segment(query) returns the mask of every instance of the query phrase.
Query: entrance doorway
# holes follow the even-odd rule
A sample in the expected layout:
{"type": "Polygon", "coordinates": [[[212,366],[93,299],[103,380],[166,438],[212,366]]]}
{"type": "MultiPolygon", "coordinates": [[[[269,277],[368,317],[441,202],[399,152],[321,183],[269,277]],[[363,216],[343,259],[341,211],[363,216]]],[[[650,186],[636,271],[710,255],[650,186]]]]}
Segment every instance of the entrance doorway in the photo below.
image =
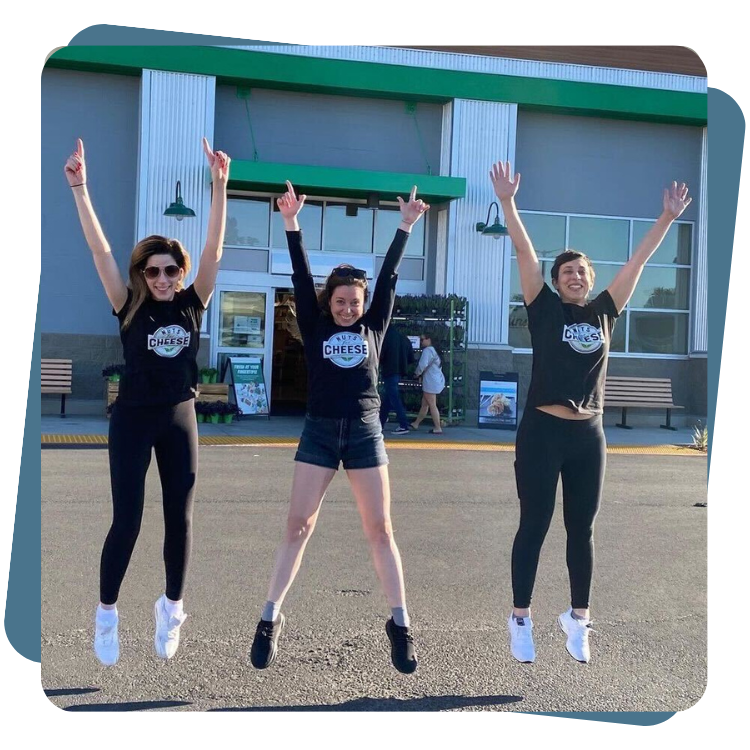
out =
{"type": "Polygon", "coordinates": [[[274,416],[289,416],[305,414],[307,399],[307,373],[302,340],[297,321],[293,289],[276,289],[274,301],[274,326],[272,368],[272,412],[274,416]]]}

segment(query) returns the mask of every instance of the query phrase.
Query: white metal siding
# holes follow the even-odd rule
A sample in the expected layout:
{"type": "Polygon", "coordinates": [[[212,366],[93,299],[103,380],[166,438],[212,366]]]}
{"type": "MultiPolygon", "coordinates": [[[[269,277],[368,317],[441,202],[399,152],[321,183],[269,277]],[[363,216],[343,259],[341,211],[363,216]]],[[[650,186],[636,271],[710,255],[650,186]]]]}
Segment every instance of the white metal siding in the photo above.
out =
{"type": "Polygon", "coordinates": [[[210,205],[210,177],[202,145],[202,136],[213,142],[215,77],[143,70],[141,96],[141,137],[139,147],[139,190],[137,220],[137,239],[156,234],[179,239],[191,256],[192,269],[187,284],[195,277],[205,239],[210,205]],[[184,204],[195,211],[196,217],[180,221],[162,214],[175,199],[175,187],[179,179],[184,204]]]}
{"type": "Polygon", "coordinates": [[[400,65],[417,67],[574,81],[703,93],[707,93],[707,79],[703,77],[606,67],[546,62],[433,51],[361,46],[252,45],[235,47],[252,51],[400,65]]]}
{"type": "Polygon", "coordinates": [[[693,345],[692,350],[696,352],[707,352],[708,348],[707,259],[707,220],[708,216],[707,197],[707,128],[703,128],[699,205],[698,234],[695,244],[695,257],[693,273],[696,280],[696,291],[693,320],[693,345]]]}
{"type": "Polygon", "coordinates": [[[510,252],[510,241],[506,239],[494,240],[483,236],[475,230],[476,223],[486,221],[489,205],[495,198],[489,178],[489,169],[495,161],[515,161],[515,132],[517,112],[517,105],[463,100],[455,100],[453,112],[451,175],[466,177],[467,183],[466,197],[451,204],[449,211],[447,274],[447,291],[467,297],[472,301],[468,342],[476,344],[498,344],[507,343],[503,339],[503,320],[506,315],[507,280],[504,273],[506,254],[510,252]]]}

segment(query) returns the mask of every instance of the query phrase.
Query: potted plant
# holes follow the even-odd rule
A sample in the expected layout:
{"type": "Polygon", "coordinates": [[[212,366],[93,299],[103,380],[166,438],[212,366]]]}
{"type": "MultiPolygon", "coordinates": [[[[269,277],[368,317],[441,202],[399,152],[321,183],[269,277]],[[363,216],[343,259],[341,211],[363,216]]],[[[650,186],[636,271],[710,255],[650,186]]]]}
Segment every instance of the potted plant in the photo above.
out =
{"type": "Polygon", "coordinates": [[[218,370],[215,368],[211,368],[205,367],[200,369],[199,374],[201,383],[208,384],[217,382],[218,370]]]}
{"type": "Polygon", "coordinates": [[[125,367],[123,364],[111,364],[106,366],[102,370],[102,376],[107,378],[109,382],[119,382],[124,371],[125,367]]]}
{"type": "Polygon", "coordinates": [[[109,407],[117,398],[119,394],[119,383],[121,376],[124,372],[125,368],[124,364],[110,364],[102,369],[102,376],[107,379],[106,384],[105,402],[107,406],[107,416],[109,417],[111,413],[109,407]]]}
{"type": "Polygon", "coordinates": [[[210,402],[200,401],[196,401],[195,403],[196,419],[198,423],[202,423],[206,421],[207,408],[210,404],[210,402]]]}
{"type": "Polygon", "coordinates": [[[205,421],[214,424],[218,424],[223,404],[222,402],[216,401],[211,402],[207,402],[205,408],[205,421]]]}
{"type": "Polygon", "coordinates": [[[225,424],[231,424],[234,417],[240,413],[237,407],[233,404],[226,402],[218,402],[221,404],[220,421],[225,424]]]}

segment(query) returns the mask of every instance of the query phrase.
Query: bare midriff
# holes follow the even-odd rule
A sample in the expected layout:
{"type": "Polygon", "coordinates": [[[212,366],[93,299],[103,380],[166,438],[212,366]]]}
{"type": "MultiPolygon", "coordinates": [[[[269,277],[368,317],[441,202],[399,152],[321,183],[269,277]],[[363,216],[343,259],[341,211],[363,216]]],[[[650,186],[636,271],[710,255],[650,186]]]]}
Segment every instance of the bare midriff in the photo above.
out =
{"type": "Polygon", "coordinates": [[[591,413],[578,413],[573,411],[569,408],[558,404],[537,406],[536,409],[557,417],[568,420],[585,420],[597,415],[591,413]]]}

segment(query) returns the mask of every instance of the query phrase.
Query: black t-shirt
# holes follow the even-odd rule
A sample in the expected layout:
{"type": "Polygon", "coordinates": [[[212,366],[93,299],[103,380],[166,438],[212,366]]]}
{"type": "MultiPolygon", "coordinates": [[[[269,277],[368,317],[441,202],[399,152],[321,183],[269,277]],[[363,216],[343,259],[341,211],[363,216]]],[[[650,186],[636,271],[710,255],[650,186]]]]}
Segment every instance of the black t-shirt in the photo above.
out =
{"type": "Polygon", "coordinates": [[[604,404],[604,384],[612,330],[619,314],[609,292],[605,290],[584,306],[566,303],[545,283],[536,298],[526,306],[533,351],[532,377],[527,400],[527,408],[548,405],[563,405],[578,413],[602,414],[604,404]]]}
{"type": "Polygon", "coordinates": [[[120,332],[125,362],[125,371],[120,381],[118,402],[134,406],[157,405],[175,405],[196,396],[198,375],[196,357],[199,346],[199,332],[205,308],[192,285],[186,289],[178,291],[171,302],[161,302],[148,297],[137,311],[128,328],[123,330],[122,325],[132,302],[132,290],[128,289],[127,301],[119,312],[113,311],[120,323],[120,332]]]}
{"type": "Polygon", "coordinates": [[[403,376],[407,374],[409,365],[413,362],[413,351],[410,340],[396,328],[389,325],[381,346],[380,367],[380,373],[383,378],[395,376],[403,376]]]}
{"type": "Polygon", "coordinates": [[[382,342],[390,320],[394,301],[397,278],[396,272],[404,253],[409,234],[399,229],[387,253],[377,279],[370,306],[366,313],[351,326],[343,327],[336,324],[330,313],[320,309],[308,261],[303,247],[301,231],[286,232],[293,269],[292,280],[295,292],[298,324],[302,335],[308,372],[308,414],[317,417],[342,418],[357,417],[380,406],[380,399],[377,390],[379,361],[382,342]]]}

